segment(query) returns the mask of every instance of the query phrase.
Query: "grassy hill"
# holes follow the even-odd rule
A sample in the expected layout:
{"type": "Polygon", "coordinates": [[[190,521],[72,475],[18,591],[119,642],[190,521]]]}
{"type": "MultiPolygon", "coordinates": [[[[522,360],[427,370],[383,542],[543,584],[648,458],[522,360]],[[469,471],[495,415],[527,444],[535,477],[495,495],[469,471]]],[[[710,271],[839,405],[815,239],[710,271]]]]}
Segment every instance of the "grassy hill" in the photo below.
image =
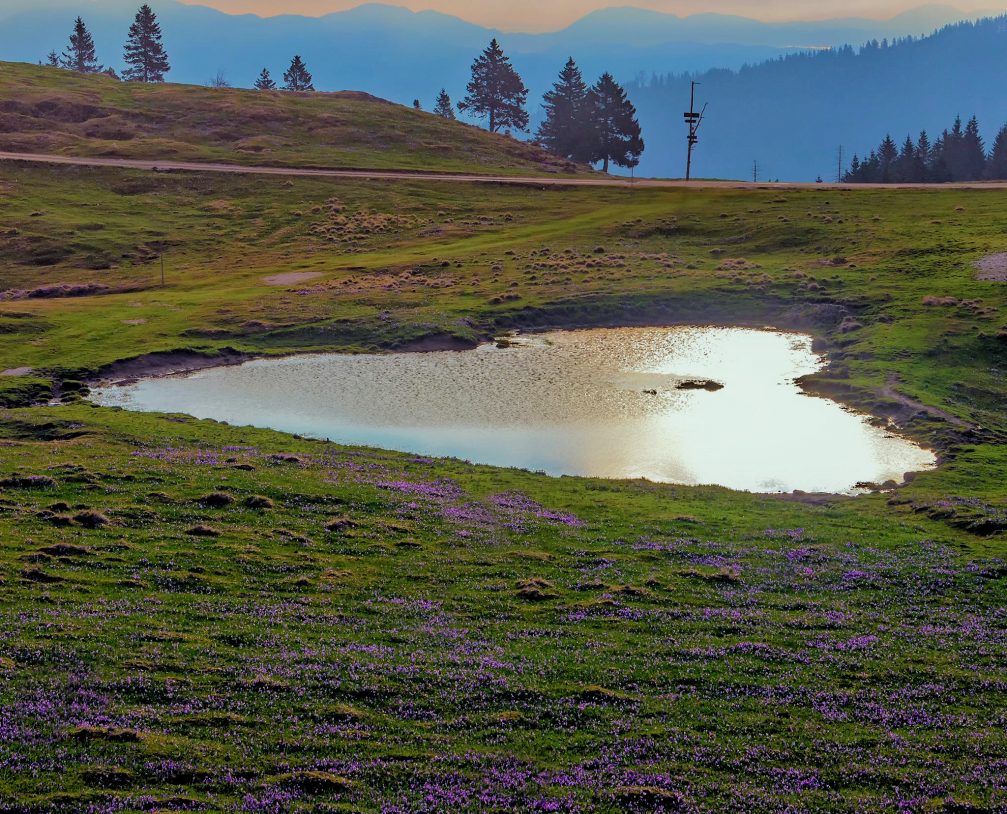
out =
{"type": "Polygon", "coordinates": [[[535,174],[577,171],[578,167],[521,141],[354,92],[293,94],[170,84],[148,85],[120,82],[105,76],[84,76],[63,70],[18,63],[0,62],[0,150],[78,155],[218,161],[233,163],[306,167],[384,169],[535,174]]]}
{"type": "Polygon", "coordinates": [[[1007,696],[1007,415],[1007,286],[1002,268],[978,275],[974,263],[1004,247],[1005,196],[999,190],[787,190],[575,189],[165,173],[0,163],[0,511],[0,812],[445,812],[1002,812],[1007,696]],[[810,386],[898,422],[900,430],[941,450],[942,465],[899,489],[857,497],[752,495],[716,488],[565,478],[358,448],[190,418],[95,408],[81,398],[87,378],[106,365],[160,351],[214,358],[326,350],[377,352],[427,338],[467,345],[506,328],[678,322],[796,326],[811,332],[832,363],[810,386]]]}

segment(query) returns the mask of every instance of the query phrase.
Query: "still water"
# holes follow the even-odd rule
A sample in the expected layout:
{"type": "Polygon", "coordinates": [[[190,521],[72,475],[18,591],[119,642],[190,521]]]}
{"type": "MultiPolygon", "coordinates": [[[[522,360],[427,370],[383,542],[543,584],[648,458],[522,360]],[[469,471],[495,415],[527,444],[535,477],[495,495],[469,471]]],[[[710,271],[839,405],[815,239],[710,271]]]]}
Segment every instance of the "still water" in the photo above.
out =
{"type": "Polygon", "coordinates": [[[933,467],[935,455],[829,400],[803,395],[793,380],[824,365],[807,335],[764,330],[686,326],[563,331],[516,337],[509,348],[488,344],[471,351],[369,355],[314,355],[257,361],[95,390],[93,400],[134,410],[186,413],[240,425],[253,425],[337,441],[563,474],[715,485],[760,492],[803,491],[853,492],[857,482],[901,481],[904,473],[933,467]],[[710,380],[724,386],[717,391],[679,389],[680,383],[710,380]]]}

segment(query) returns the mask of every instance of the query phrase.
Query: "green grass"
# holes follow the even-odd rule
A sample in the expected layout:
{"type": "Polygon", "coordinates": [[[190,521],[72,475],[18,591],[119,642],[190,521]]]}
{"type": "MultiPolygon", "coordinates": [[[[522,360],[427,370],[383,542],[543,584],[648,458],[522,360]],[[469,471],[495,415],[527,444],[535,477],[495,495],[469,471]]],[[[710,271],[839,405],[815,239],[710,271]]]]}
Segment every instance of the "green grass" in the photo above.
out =
{"type": "Polygon", "coordinates": [[[387,169],[504,174],[568,173],[586,170],[520,141],[355,92],[301,94],[213,88],[172,84],[145,85],[20,63],[0,62],[0,111],[3,117],[0,150],[88,156],[224,162],[234,164],[334,168],[387,169]]]}
{"type": "Polygon", "coordinates": [[[0,377],[0,400],[13,388],[63,387],[67,403],[0,411],[0,810],[423,811],[998,811],[1007,804],[1003,788],[1007,567],[1003,558],[1007,476],[1006,283],[976,281],[971,262],[1002,249],[1007,201],[1000,191],[585,190],[227,177],[0,166],[0,267],[8,299],[0,301],[0,369],[34,367],[30,377],[0,377]],[[97,408],[76,399],[74,382],[115,361],[156,351],[283,353],[320,350],[378,351],[436,334],[472,342],[507,327],[678,322],[772,325],[810,330],[833,361],[809,386],[900,421],[905,432],[942,450],[943,464],[894,493],[800,501],[701,488],[563,478],[352,448],[210,422],[97,408]],[[99,293],[49,299],[23,295],[42,287],[102,286],[99,293]],[[892,400],[889,386],[946,415],[928,415],[892,400]],[[277,287],[265,279],[295,271],[319,276],[277,287]]]}

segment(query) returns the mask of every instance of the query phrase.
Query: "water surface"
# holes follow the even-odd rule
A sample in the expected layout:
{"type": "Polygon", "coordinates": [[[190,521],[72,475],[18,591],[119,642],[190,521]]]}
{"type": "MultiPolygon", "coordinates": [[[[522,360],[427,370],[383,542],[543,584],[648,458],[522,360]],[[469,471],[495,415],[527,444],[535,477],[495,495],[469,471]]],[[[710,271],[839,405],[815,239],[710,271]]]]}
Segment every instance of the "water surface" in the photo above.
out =
{"type": "Polygon", "coordinates": [[[140,410],[183,413],[237,424],[260,426],[332,440],[562,474],[630,478],[689,484],[718,484],[741,490],[852,492],[857,482],[901,481],[904,473],[934,466],[934,455],[828,400],[804,395],[793,380],[821,368],[825,359],[812,351],[810,336],[776,331],[687,326],[563,331],[520,337],[508,348],[485,345],[473,351],[374,355],[328,354],[264,360],[95,390],[95,401],[140,410]],[[677,389],[684,380],[712,380],[724,385],[719,391],[677,389]]]}

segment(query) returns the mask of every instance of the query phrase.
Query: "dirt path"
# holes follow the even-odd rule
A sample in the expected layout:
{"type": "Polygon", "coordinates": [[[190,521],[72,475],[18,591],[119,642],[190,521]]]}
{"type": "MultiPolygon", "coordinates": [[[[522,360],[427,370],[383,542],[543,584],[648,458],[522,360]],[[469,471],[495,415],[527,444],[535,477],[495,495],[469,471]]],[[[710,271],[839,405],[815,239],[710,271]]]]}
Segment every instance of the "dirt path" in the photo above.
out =
{"type": "Polygon", "coordinates": [[[879,392],[886,398],[893,400],[906,408],[912,413],[923,412],[931,416],[945,421],[960,429],[974,429],[973,425],[943,410],[925,404],[909,397],[895,389],[900,380],[895,375],[888,379],[886,384],[879,392]]]}
{"type": "Polygon", "coordinates": [[[757,183],[734,181],[697,180],[631,179],[606,176],[578,177],[560,176],[518,176],[453,173],[429,173],[401,170],[327,169],[265,166],[246,166],[222,163],[91,157],[9,152],[0,151],[0,161],[9,161],[146,170],[175,171],[356,179],[506,184],[528,186],[616,187],[631,188],[742,189],[917,189],[921,188],[990,189],[1007,189],[1007,182],[902,185],[894,184],[859,184],[853,185],[788,182],[778,183],[757,183]]]}
{"type": "Polygon", "coordinates": [[[1007,253],[997,253],[986,256],[975,263],[977,271],[977,279],[985,281],[1007,282],[1007,253]]]}

